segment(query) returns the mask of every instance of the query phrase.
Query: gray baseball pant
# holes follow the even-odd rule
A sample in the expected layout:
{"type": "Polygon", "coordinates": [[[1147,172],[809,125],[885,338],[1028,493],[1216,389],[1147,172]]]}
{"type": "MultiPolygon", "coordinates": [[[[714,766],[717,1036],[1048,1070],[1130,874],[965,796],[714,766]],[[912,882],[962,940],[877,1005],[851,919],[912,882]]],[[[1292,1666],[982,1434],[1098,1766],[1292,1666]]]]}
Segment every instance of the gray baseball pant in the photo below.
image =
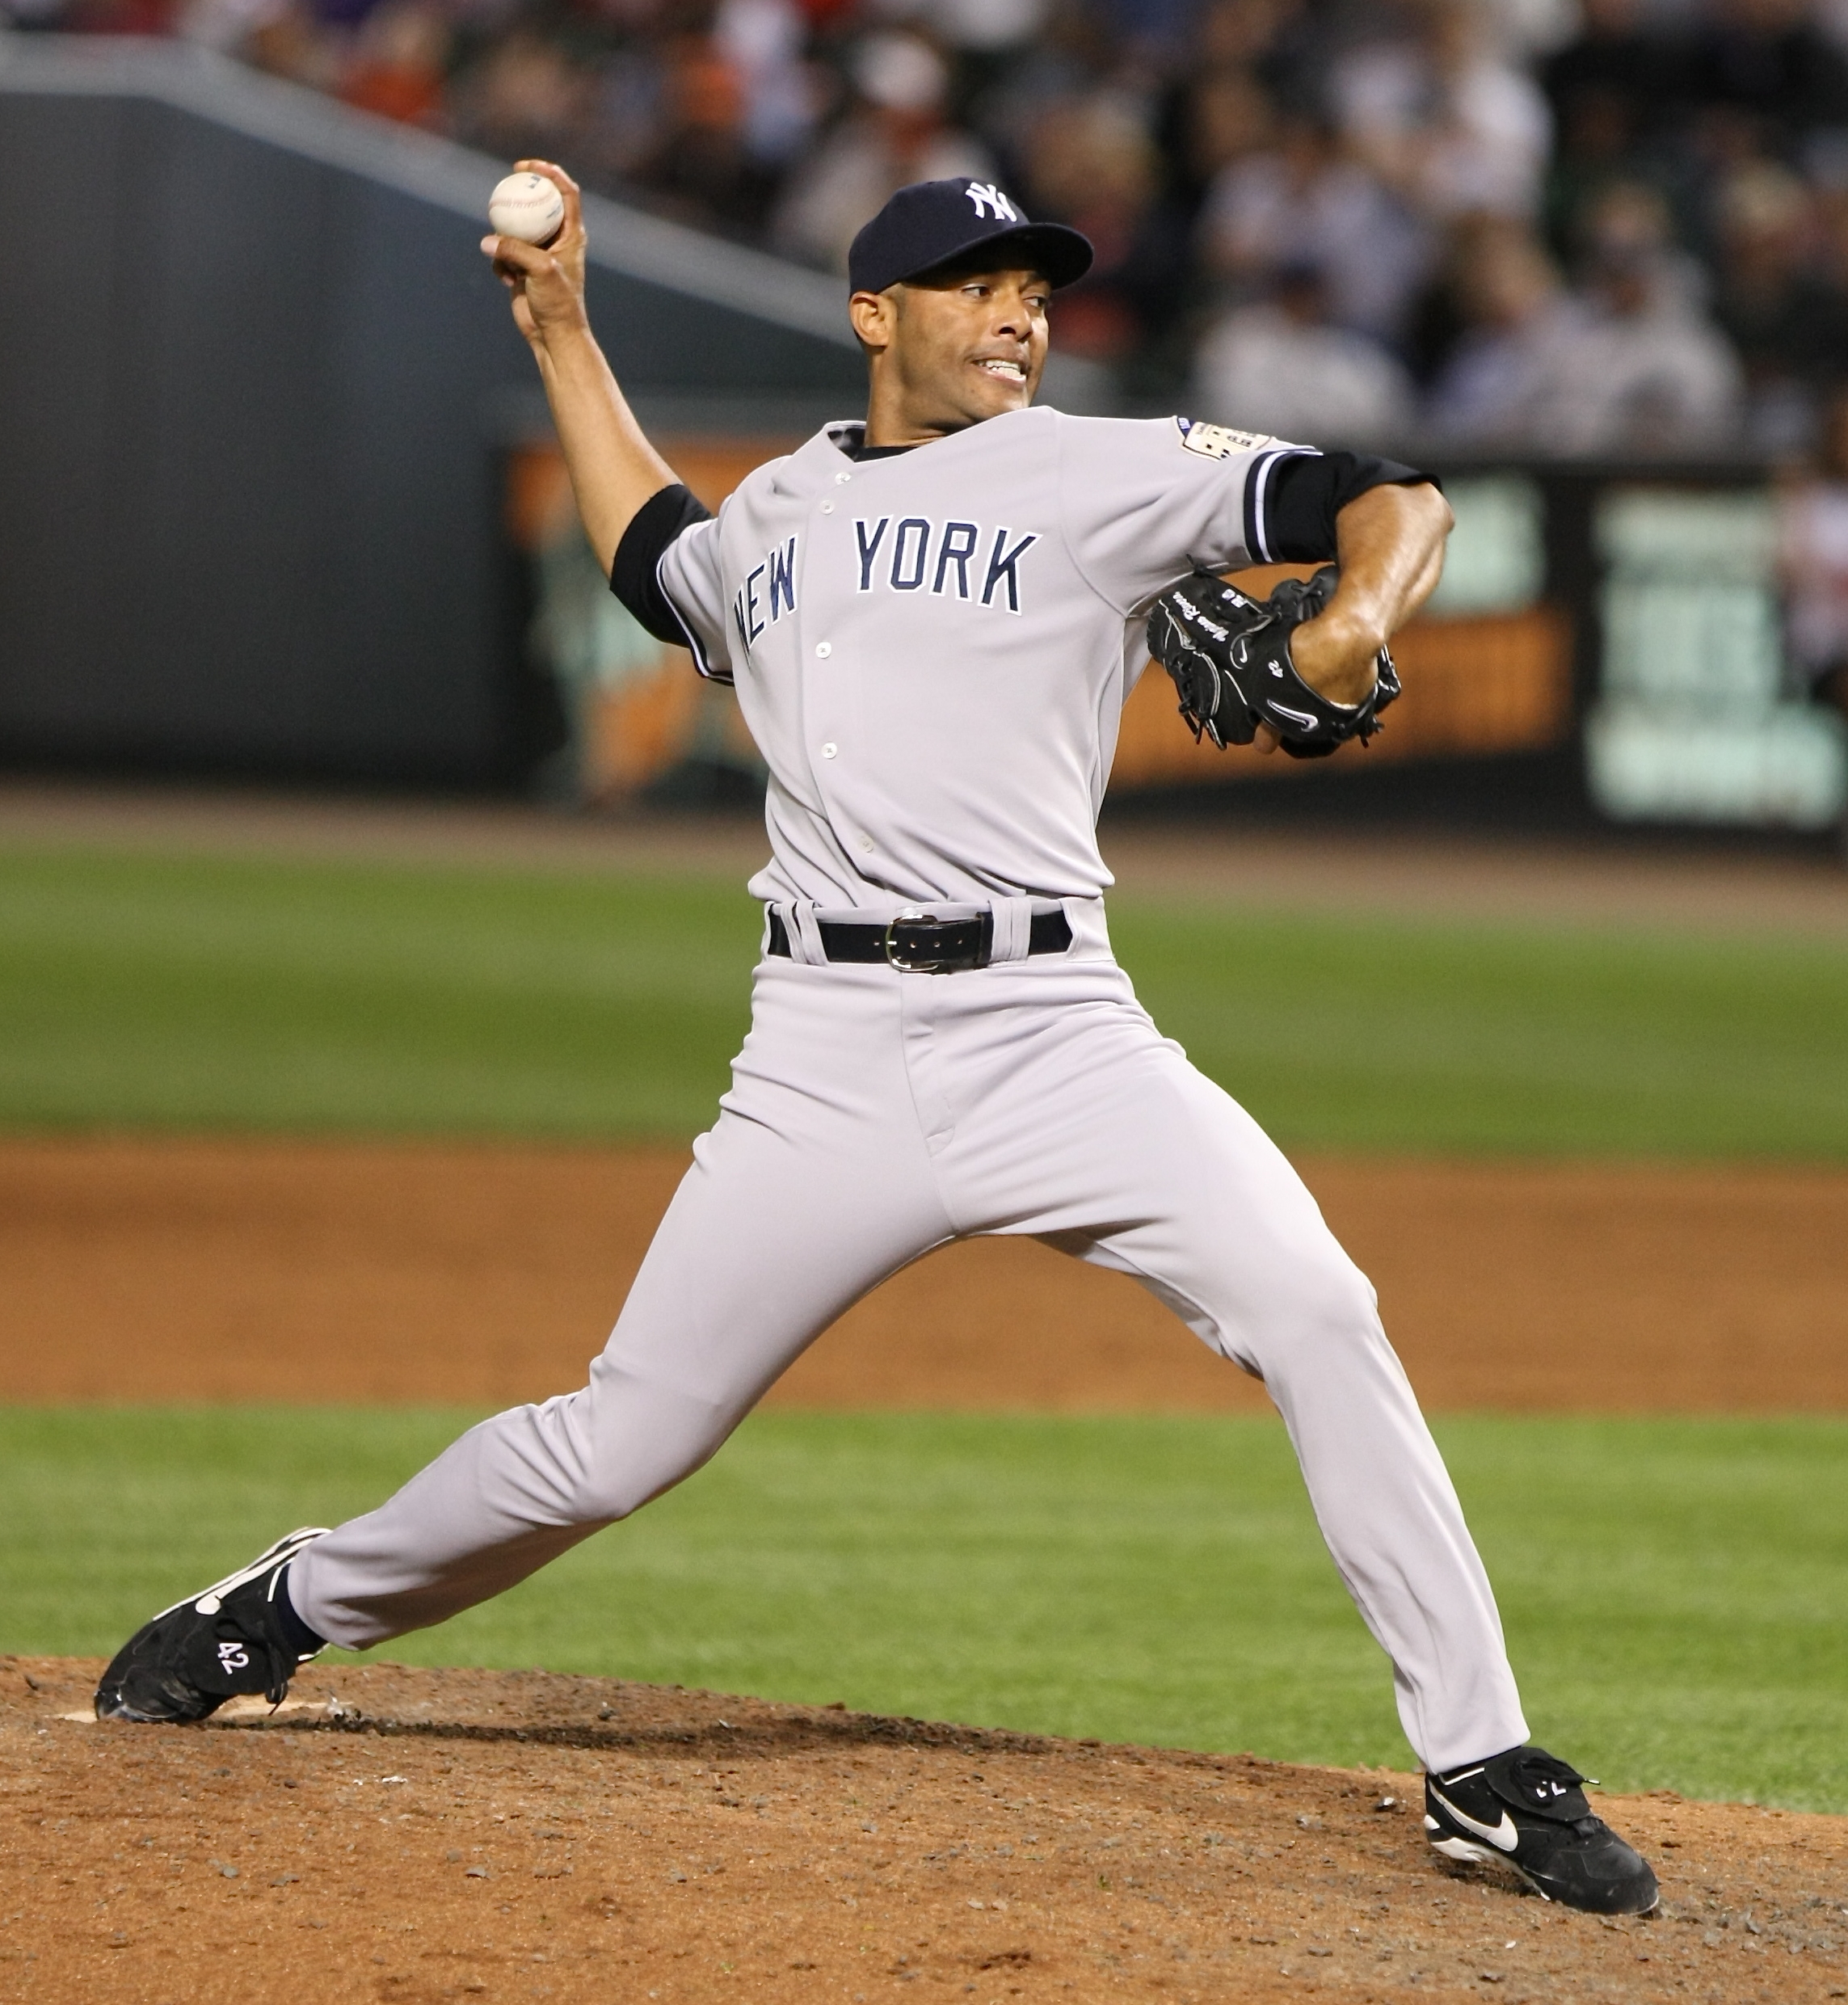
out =
{"type": "Polygon", "coordinates": [[[752,1022],[715,1127],[701,1138],[586,1389],[501,1413],[471,1430],[377,1509],[337,1528],[293,1563],[289,1591],[301,1618],[330,1641],[359,1649],[434,1624],[505,1590],[593,1532],[628,1515],[702,1466],[801,1350],[863,1294],[925,1251],[958,1236],[1017,1233],[1139,1279],[1213,1349],[1263,1380],[1290,1434],[1323,1535],[1358,1610],[1391,1661],[1400,1720],[1419,1758],[1440,1771],[1522,1743],[1527,1736],[1492,1592],[1438,1452],[1379,1319],[1374,1291],[1334,1239],[1295,1171],[1250,1117],[1156,1030],[1103,941],[1101,916],[1084,915],[1072,954],[942,976],[766,958],[756,971],[752,1022]]]}

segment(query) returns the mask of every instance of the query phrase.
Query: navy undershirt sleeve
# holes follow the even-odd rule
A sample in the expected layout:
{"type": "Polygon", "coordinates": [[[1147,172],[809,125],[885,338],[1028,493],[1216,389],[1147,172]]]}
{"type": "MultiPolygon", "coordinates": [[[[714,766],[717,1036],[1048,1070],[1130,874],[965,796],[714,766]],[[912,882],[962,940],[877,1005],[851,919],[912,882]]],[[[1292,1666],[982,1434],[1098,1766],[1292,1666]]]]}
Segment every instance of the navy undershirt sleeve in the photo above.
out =
{"type": "Polygon", "coordinates": [[[679,536],[694,524],[710,519],[711,512],[684,485],[674,484],[659,491],[639,508],[621,540],[611,570],[611,590],[647,632],[665,643],[685,647],[688,643],[685,629],[660,586],[658,571],[660,558],[679,536]]]}
{"type": "Polygon", "coordinates": [[[1291,455],[1278,463],[1271,476],[1267,538],[1273,562],[1315,562],[1331,561],[1337,556],[1336,517],[1341,508],[1369,490],[1382,484],[1439,484],[1433,476],[1408,465],[1365,453],[1336,451],[1291,455]]]}

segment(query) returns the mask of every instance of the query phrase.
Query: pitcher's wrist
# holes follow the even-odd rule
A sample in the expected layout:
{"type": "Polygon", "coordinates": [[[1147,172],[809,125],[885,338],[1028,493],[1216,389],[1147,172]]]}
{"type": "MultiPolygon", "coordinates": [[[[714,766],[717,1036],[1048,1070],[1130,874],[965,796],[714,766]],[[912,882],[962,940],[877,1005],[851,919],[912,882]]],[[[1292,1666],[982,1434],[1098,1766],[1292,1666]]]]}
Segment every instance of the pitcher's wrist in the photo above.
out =
{"type": "Polygon", "coordinates": [[[1337,604],[1299,629],[1291,642],[1291,655],[1299,672],[1318,693],[1334,702],[1356,706],[1364,701],[1374,680],[1376,657],[1384,641],[1375,624],[1337,604]]]}

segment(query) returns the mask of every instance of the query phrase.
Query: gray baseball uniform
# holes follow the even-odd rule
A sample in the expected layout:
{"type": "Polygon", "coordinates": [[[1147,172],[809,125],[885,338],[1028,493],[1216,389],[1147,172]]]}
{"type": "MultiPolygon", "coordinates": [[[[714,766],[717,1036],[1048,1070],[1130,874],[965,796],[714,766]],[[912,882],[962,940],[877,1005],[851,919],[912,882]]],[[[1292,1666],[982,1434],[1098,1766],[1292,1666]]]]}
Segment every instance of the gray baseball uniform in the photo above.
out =
{"type": "Polygon", "coordinates": [[[1223,570],[1276,554],[1269,514],[1283,474],[1310,450],[1183,420],[1089,420],[1035,408],[886,457],[860,457],[861,428],[835,426],[748,478],[714,520],[686,507],[658,535],[648,594],[706,674],[730,679],[769,769],[770,861],[751,885],[768,910],[750,1029],[725,1096],[584,1391],[502,1414],[474,1430],[382,1506],[311,1545],[293,1565],[289,1592],[301,1616],[329,1640],[359,1647],[435,1622],[503,1588],[698,1468],[805,1346],[869,1288],[931,1248],[962,1235],[1019,1233],[1141,1280],[1212,1348],[1264,1380],[1287,1425],[1335,1564],[1393,1666],[1401,1718],[1418,1756],[1441,1771],[1526,1739],[1492,1597],[1441,1460],[1379,1321],[1373,1291],[1336,1242],[1294,1171],[1245,1112],[1156,1031],[1110,954],[1095,827],[1124,701],[1143,663],[1139,616],[1157,591],[1198,565],[1223,570]],[[922,906],[947,917],[987,916],[989,963],[944,975],[831,958],[832,932],[922,906]]]}

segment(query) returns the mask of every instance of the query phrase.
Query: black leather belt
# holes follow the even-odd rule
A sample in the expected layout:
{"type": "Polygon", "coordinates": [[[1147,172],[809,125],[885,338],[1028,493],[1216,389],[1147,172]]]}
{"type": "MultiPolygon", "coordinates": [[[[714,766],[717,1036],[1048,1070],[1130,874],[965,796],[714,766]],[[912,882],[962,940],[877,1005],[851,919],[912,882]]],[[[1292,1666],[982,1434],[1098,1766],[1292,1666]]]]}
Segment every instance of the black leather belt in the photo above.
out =
{"type": "MultiPolygon", "coordinates": [[[[945,974],[990,966],[993,937],[992,911],[967,917],[944,918],[921,908],[904,911],[889,923],[817,920],[823,951],[830,962],[884,963],[903,971],[945,974]]],[[[1065,952],[1073,941],[1071,926],[1063,910],[1034,914],[1030,921],[1028,951],[1032,956],[1065,952]]],[[[791,958],[788,931],[781,914],[770,912],[768,954],[791,958]]]]}

